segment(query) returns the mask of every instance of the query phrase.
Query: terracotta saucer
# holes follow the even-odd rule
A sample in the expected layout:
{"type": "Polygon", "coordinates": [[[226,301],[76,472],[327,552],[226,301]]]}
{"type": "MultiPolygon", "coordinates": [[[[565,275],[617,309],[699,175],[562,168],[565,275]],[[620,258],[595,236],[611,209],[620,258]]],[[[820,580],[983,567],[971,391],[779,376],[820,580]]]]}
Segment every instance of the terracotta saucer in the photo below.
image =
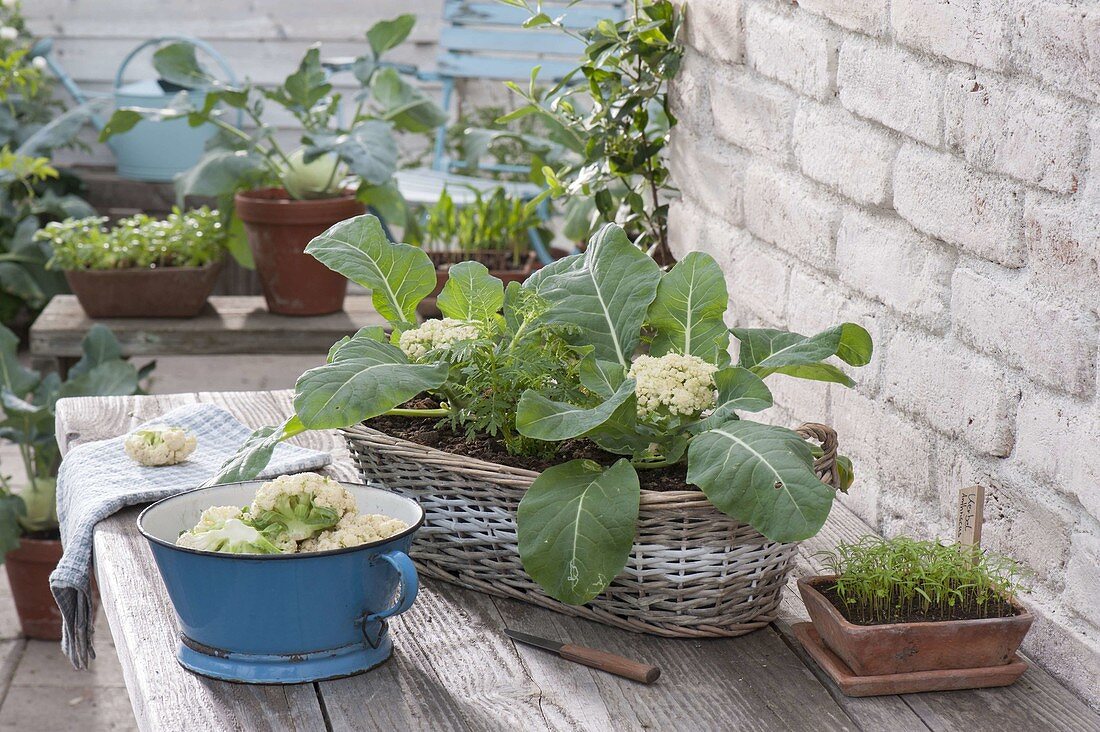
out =
{"type": "Polygon", "coordinates": [[[828,675],[846,696],[858,697],[998,687],[1012,684],[1027,670],[1028,664],[1017,655],[1006,665],[982,668],[939,670],[875,676],[856,676],[843,661],[825,646],[811,623],[803,622],[792,625],[793,633],[813,659],[828,675]]]}

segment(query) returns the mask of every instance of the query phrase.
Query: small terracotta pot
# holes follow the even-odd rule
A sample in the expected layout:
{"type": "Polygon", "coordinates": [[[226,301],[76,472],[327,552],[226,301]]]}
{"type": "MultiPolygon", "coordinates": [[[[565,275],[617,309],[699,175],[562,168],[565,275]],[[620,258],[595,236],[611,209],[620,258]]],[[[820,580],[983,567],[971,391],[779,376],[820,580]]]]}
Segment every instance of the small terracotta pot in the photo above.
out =
{"type": "MultiPolygon", "coordinates": [[[[449,267],[462,261],[479,261],[489,267],[490,275],[503,281],[505,286],[514,281],[523,283],[532,273],[544,266],[534,253],[522,267],[517,269],[505,269],[493,266],[493,261],[501,252],[493,250],[485,252],[471,252],[427,251],[436,267],[437,284],[433,292],[418,305],[417,311],[424,318],[438,318],[442,315],[438,308],[436,300],[449,278],[449,267]]],[[[553,247],[550,253],[557,259],[567,256],[569,252],[553,247]]]]}
{"type": "Polygon", "coordinates": [[[347,280],[303,251],[311,240],[338,222],[363,214],[366,209],[351,192],[336,198],[309,200],[292,200],[284,189],[273,188],[242,192],[235,195],[236,213],[244,223],[268,309],[277,314],[305,316],[332,313],[342,309],[347,287],[347,280]]]}
{"type": "Polygon", "coordinates": [[[65,277],[85,312],[91,318],[144,317],[187,318],[199,315],[216,283],[223,266],[223,260],[200,267],[182,267],[140,268],[113,270],[71,270],[65,272],[65,277]]]}
{"type": "Polygon", "coordinates": [[[49,586],[49,576],[62,557],[62,546],[59,540],[41,540],[22,538],[18,548],[5,556],[5,564],[23,634],[31,638],[46,640],[60,640],[62,631],[62,618],[49,586]]]}
{"type": "Polygon", "coordinates": [[[835,582],[835,575],[799,578],[798,588],[816,631],[827,646],[858,676],[873,676],[939,670],[995,667],[1011,663],[1034,618],[1027,609],[1015,602],[1016,614],[1010,617],[967,620],[954,620],[873,625],[857,625],[848,621],[839,610],[818,588],[835,582]]]}

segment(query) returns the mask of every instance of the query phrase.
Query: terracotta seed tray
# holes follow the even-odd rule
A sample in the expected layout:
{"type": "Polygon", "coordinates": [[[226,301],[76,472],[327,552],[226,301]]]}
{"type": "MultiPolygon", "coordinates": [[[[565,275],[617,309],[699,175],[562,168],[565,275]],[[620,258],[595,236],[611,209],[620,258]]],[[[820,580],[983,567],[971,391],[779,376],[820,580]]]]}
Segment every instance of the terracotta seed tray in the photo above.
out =
{"type": "Polygon", "coordinates": [[[998,687],[1012,684],[1027,670],[1028,664],[1017,655],[1006,665],[982,668],[925,671],[886,675],[856,676],[844,662],[825,646],[811,623],[803,622],[792,625],[792,632],[814,660],[828,675],[846,696],[858,697],[998,687]]]}

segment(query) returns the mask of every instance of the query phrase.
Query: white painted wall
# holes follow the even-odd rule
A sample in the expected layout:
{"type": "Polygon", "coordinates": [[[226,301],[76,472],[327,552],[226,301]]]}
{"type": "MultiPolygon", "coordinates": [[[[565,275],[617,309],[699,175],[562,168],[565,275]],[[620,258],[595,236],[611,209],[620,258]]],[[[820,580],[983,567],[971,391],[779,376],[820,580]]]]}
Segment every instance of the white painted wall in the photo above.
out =
{"type": "Polygon", "coordinates": [[[1026,561],[1036,572],[1029,601],[1039,616],[1026,649],[1095,704],[1100,698],[1100,405],[1097,364],[1100,272],[1100,5],[1051,0],[689,0],[688,55],[676,87],[677,127],[673,167],[685,198],[674,210],[676,250],[705,249],[724,263],[737,325],[772,325],[809,333],[845,319],[865,324],[875,338],[876,358],[857,374],[857,389],[786,381],[776,394],[783,422],[830,422],[855,462],[858,480],[845,502],[885,534],[951,537],[956,489],[979,482],[989,488],[984,545],[1026,561]]]}

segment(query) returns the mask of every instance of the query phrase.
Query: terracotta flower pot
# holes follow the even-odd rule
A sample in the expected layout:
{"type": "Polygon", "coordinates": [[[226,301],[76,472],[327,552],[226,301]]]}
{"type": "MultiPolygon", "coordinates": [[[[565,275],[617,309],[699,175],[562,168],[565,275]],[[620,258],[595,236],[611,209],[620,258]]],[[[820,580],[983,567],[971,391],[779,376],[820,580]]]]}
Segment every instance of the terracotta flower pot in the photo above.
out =
{"type": "Polygon", "coordinates": [[[111,270],[71,270],[65,272],[65,277],[85,312],[91,318],[145,317],[188,318],[199,314],[216,284],[224,262],[219,261],[200,267],[182,267],[142,268],[111,270]]]}
{"type": "Polygon", "coordinates": [[[1014,601],[1015,615],[1001,618],[867,625],[857,625],[849,622],[832,602],[816,588],[836,581],[834,576],[799,578],[798,587],[814,627],[827,647],[840,658],[857,676],[874,676],[949,669],[989,668],[1010,663],[1033,621],[1033,614],[1014,601]]]}
{"type": "Polygon", "coordinates": [[[268,309],[273,313],[304,316],[332,313],[342,309],[348,280],[303,252],[310,241],[336,223],[363,214],[366,209],[351,193],[335,198],[311,200],[294,200],[281,188],[250,190],[235,195],[236,212],[244,223],[268,309]]]}
{"type": "Polygon", "coordinates": [[[31,638],[46,640],[60,640],[62,631],[62,618],[49,586],[49,576],[62,556],[62,546],[60,540],[41,540],[22,538],[18,548],[5,556],[5,564],[23,634],[31,638]]]}
{"type": "MultiPolygon", "coordinates": [[[[474,260],[480,262],[488,267],[491,275],[503,281],[506,287],[510,282],[523,282],[534,272],[541,269],[543,265],[534,252],[530,252],[531,257],[518,268],[513,268],[499,260],[510,259],[510,253],[496,250],[467,252],[429,250],[428,254],[436,268],[437,283],[433,292],[418,305],[417,311],[424,318],[437,318],[442,316],[435,301],[449,278],[449,267],[462,261],[474,260]]],[[[568,255],[566,251],[557,248],[551,248],[551,253],[556,260],[568,255]]]]}

